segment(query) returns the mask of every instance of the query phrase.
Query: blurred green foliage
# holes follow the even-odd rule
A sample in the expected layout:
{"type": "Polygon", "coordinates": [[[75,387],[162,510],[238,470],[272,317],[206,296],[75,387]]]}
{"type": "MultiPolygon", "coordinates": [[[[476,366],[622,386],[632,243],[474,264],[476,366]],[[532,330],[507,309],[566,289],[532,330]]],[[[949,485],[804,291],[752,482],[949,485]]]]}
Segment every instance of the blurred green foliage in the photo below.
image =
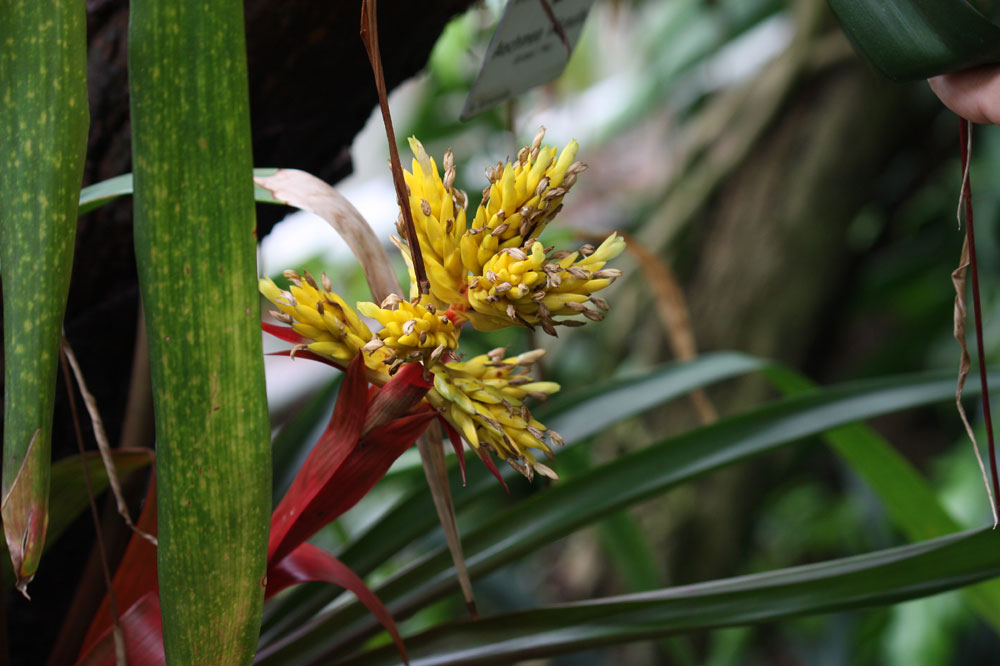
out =
{"type": "MultiPolygon", "coordinates": [[[[706,120],[714,99],[748,85],[799,40],[839,40],[832,17],[823,10],[817,34],[801,36],[795,14],[810,2],[650,0],[597,4],[565,74],[559,81],[462,123],[456,120],[499,16],[494,2],[457,18],[440,37],[420,86],[419,100],[400,136],[417,135],[433,156],[454,149],[460,188],[469,191],[470,208],[478,202],[486,163],[530,140],[539,119],[587,118],[580,154],[593,168],[581,178],[580,205],[567,207],[545,242],[572,246],[574,232],[594,228],[592,217],[612,212],[595,226],[642,231],[673,181],[647,172],[633,152],[642,129],[667,127],[659,151],[682,166],[687,133],[706,120]],[[625,194],[607,193],[600,179],[631,172],[636,185],[625,194]],[[733,75],[738,61],[756,63],[733,75]]],[[[745,505],[716,516],[710,493],[726,480],[687,485],[608,519],[487,577],[478,587],[481,608],[497,611],[688,582],[700,556],[715,563],[717,576],[750,573],[850,555],[905,542],[870,489],[847,466],[816,446],[766,456],[751,464],[757,478],[746,488],[745,505]],[[688,539],[705,531],[734,532],[738,551],[717,556],[686,545],[688,539]]],[[[953,271],[962,241],[955,216],[959,185],[957,122],[920,82],[902,91],[924,120],[921,141],[898,145],[876,182],[848,183],[874,193],[847,226],[847,269],[824,321],[824,334],[800,363],[823,383],[926,369],[957,367],[958,349],[952,338],[953,271]]],[[[627,652],[629,663],[767,664],[987,664],[1000,642],[955,592],[888,608],[844,613],[684,637],[625,651],[617,648],[556,659],[552,663],[620,663],[627,652]]],[[[463,348],[470,356],[501,345],[519,352],[540,344],[553,349],[544,365],[546,376],[570,390],[646,365],[664,354],[642,345],[639,333],[655,316],[635,266],[618,293],[644,302],[631,315],[562,334],[557,347],[526,330],[463,334],[463,348]]],[[[971,528],[989,519],[981,478],[952,406],[945,405],[877,422],[876,427],[920,469],[955,516],[971,528]]],[[[971,173],[976,211],[989,362],[1000,362],[1000,190],[991,184],[1000,166],[1000,135],[994,127],[976,130],[971,173]]],[[[665,418],[655,415],[620,423],[591,442],[560,457],[558,472],[568,480],[661,433],[665,418]]],[[[439,602],[405,622],[405,632],[416,632],[463,613],[456,602],[439,602]]],[[[515,483],[512,498],[491,495],[459,515],[459,523],[474,524],[530,490],[515,483]]],[[[684,283],[698,258],[691,238],[664,249],[684,283]]],[[[424,483],[412,456],[404,456],[384,484],[400,489],[424,483]]],[[[355,511],[377,514],[399,498],[395,491],[368,499],[355,511]]],[[[417,542],[376,572],[386,575],[429,545],[417,542]]],[[[362,278],[338,271],[351,297],[364,298],[362,278]]],[[[865,68],[859,59],[837,50],[838,68],[865,68]]],[[[811,95],[810,89],[792,87],[787,95],[811,95]]],[[[572,126],[548,129],[562,133],[579,131],[572,126]]],[[[717,141],[733,140],[722,127],[717,141]]],[[[719,202],[707,199],[704,214],[719,202]]],[[[739,168],[752,168],[752,155],[739,168]]],[[[322,266],[306,265],[316,275],[322,266]]]]}

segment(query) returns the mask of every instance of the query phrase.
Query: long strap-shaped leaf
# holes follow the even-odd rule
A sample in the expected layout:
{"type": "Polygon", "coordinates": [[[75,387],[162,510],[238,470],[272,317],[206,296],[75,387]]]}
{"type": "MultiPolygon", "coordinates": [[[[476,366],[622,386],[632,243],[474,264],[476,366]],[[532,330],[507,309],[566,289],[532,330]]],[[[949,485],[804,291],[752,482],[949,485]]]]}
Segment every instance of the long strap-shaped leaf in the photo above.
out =
{"type": "MultiPolygon", "coordinates": [[[[938,500],[932,488],[912,465],[874,430],[865,424],[859,423],[839,427],[825,433],[823,437],[835,453],[862,479],[868,484],[881,501],[892,523],[911,540],[915,541],[941,536],[959,531],[962,527],[938,500]]],[[[963,592],[973,609],[996,629],[1000,629],[1000,579],[967,588],[963,592]]],[[[764,373],[774,385],[786,394],[815,390],[816,385],[794,371],[773,366],[764,373]]]]}
{"type": "MultiPolygon", "coordinates": [[[[507,664],[612,644],[683,632],[765,622],[783,618],[894,603],[964,586],[1000,574],[1000,535],[987,528],[839,560],[687,586],[493,616],[436,628],[406,639],[413,666],[507,664]]],[[[359,665],[376,666],[399,663],[389,648],[360,653],[356,658],[336,662],[337,666],[359,665]]]]}
{"type": "Polygon", "coordinates": [[[0,130],[3,148],[0,160],[0,265],[3,287],[5,385],[2,508],[4,530],[19,588],[26,594],[26,586],[37,570],[44,545],[48,513],[51,426],[60,338],[72,263],[77,212],[77,196],[81,183],[89,120],[86,84],[86,48],[84,3],[80,0],[7,0],[0,5],[0,130]]]}
{"type": "MultiPolygon", "coordinates": [[[[693,478],[843,424],[953,397],[953,374],[940,372],[851,383],[801,394],[649,446],[580,476],[562,482],[466,532],[463,541],[470,573],[474,579],[600,518],[654,496],[693,478]]],[[[446,549],[440,547],[418,560],[375,591],[399,617],[455,589],[446,549]]],[[[355,603],[318,618],[305,628],[261,652],[260,663],[310,663],[317,657],[329,654],[333,632],[365,614],[355,603]]]]}
{"type": "Polygon", "coordinates": [[[896,81],[915,80],[973,66],[1000,62],[1000,27],[993,24],[966,0],[828,0],[841,25],[859,51],[884,75],[896,81]]]}
{"type": "Polygon", "coordinates": [[[270,503],[270,452],[255,274],[255,225],[243,13],[240,0],[193,3],[176,0],[134,0],[130,6],[129,57],[135,198],[135,235],[137,262],[148,331],[156,424],[159,531],[158,559],[166,657],[170,664],[248,664],[255,650],[262,602],[270,503]]]}

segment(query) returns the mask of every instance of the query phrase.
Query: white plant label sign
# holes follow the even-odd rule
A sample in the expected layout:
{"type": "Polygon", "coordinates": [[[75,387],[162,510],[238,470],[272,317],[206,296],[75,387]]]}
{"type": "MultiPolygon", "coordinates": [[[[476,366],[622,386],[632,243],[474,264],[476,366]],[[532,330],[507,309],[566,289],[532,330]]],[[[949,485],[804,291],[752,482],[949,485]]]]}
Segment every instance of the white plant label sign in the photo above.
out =
{"type": "MultiPolygon", "coordinates": [[[[555,79],[563,72],[569,59],[566,47],[545,11],[540,0],[509,0],[488,49],[481,69],[467,99],[460,117],[464,120],[530,89],[555,79]]],[[[552,12],[562,28],[570,48],[574,47],[580,36],[585,20],[594,0],[547,0],[552,12]]]]}

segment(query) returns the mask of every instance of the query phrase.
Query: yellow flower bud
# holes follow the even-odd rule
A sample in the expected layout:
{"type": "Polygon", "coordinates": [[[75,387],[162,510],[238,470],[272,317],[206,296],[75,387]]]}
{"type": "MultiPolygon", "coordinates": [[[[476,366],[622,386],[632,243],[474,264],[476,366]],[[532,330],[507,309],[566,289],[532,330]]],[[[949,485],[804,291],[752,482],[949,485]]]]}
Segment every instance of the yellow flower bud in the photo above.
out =
{"type": "Polygon", "coordinates": [[[484,447],[530,478],[536,470],[550,477],[550,468],[540,469],[533,451],[541,451],[546,455],[552,455],[547,439],[561,444],[561,438],[532,417],[523,400],[527,397],[542,399],[559,390],[559,385],[553,382],[534,382],[525,372],[543,354],[541,350],[503,359],[503,348],[462,362],[455,361],[433,366],[434,387],[427,395],[428,400],[474,448],[484,447]]]}
{"type": "Polygon", "coordinates": [[[401,301],[395,309],[383,308],[371,302],[361,302],[357,304],[358,311],[364,315],[378,321],[384,327],[377,335],[388,347],[396,351],[400,357],[419,351],[430,351],[438,348],[455,349],[458,344],[458,331],[450,319],[435,308],[432,304],[424,305],[401,301]]]}
{"type": "MultiPolygon", "coordinates": [[[[409,189],[409,204],[431,288],[432,303],[445,310],[450,304],[463,302],[462,289],[466,280],[467,271],[462,265],[460,243],[467,226],[464,205],[465,195],[454,189],[455,167],[450,150],[445,154],[444,163],[445,171],[443,180],[433,158],[428,155],[420,142],[412,136],[408,141],[415,158],[412,162],[412,172],[404,170],[404,179],[409,189]]],[[[407,246],[401,244],[400,249],[411,271],[411,297],[417,295],[410,251],[407,246]]]]}
{"type": "Polygon", "coordinates": [[[467,297],[472,310],[464,314],[478,330],[492,330],[511,325],[540,326],[548,333],[555,335],[556,317],[581,315],[590,320],[601,320],[609,306],[605,300],[591,295],[610,284],[621,272],[616,269],[603,269],[606,263],[620,254],[626,247],[622,238],[613,233],[596,250],[586,245],[579,252],[546,254],[541,243],[536,241],[523,248],[512,248],[498,252],[484,264],[481,274],[470,278],[467,297]],[[588,301],[597,305],[596,309],[585,306],[588,301]]]}
{"type": "MultiPolygon", "coordinates": [[[[350,362],[372,338],[372,333],[341,297],[329,289],[329,281],[324,274],[321,286],[306,271],[302,277],[294,271],[286,271],[285,275],[292,283],[288,291],[282,291],[269,277],[259,280],[259,291],[279,309],[275,315],[290,325],[296,332],[312,341],[305,347],[315,353],[342,363],[350,362]]],[[[388,350],[377,350],[370,354],[366,354],[366,365],[373,370],[382,369],[388,356],[388,350]]]]}
{"type": "Polygon", "coordinates": [[[532,146],[521,149],[517,161],[486,170],[491,184],[484,190],[483,201],[478,208],[470,229],[462,237],[462,259],[467,269],[474,275],[482,274],[484,266],[499,249],[519,247],[526,241],[537,237],[561,208],[563,198],[575,179],[575,175],[586,167],[574,161],[579,146],[574,139],[563,150],[557,160],[555,147],[539,145],[545,133],[543,128],[536,137],[532,146]],[[566,176],[571,173],[574,177],[568,182],[566,176]]]}

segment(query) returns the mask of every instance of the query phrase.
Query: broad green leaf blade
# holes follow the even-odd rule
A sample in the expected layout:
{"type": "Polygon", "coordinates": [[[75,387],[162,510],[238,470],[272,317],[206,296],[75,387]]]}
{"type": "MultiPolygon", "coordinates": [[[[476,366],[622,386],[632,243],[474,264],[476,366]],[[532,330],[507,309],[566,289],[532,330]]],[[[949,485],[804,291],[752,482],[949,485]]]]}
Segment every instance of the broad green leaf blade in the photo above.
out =
{"type": "MultiPolygon", "coordinates": [[[[869,485],[882,502],[890,519],[910,540],[917,541],[958,532],[962,527],[941,504],[930,486],[912,465],[871,428],[863,424],[852,424],[831,430],[824,435],[824,439],[844,462],[869,485]]],[[[996,628],[1000,630],[1000,581],[995,580],[965,589],[964,594],[977,613],[996,628]]],[[[794,371],[781,368],[770,368],[765,373],[774,385],[787,395],[815,389],[816,384],[794,371]]],[[[982,501],[989,502],[985,493],[982,501]]]]}
{"type": "Polygon", "coordinates": [[[86,81],[86,20],[83,3],[78,0],[8,0],[0,6],[0,77],[4,82],[0,108],[0,136],[4,137],[0,177],[0,269],[3,286],[5,393],[4,404],[4,444],[0,498],[5,537],[21,592],[35,575],[45,542],[50,474],[50,445],[55,385],[62,326],[73,257],[78,194],[82,177],[89,121],[86,81]]]}
{"type": "MultiPolygon", "coordinates": [[[[855,382],[793,396],[661,442],[622,457],[591,472],[563,482],[533,496],[464,535],[463,543],[470,574],[474,579],[598,519],[707,473],[847,423],[947,399],[954,396],[954,376],[947,371],[855,382]]],[[[399,573],[375,591],[400,617],[454,590],[455,582],[446,550],[439,547],[399,573]]],[[[356,604],[350,603],[326,613],[295,634],[260,652],[261,663],[306,663],[336,647],[332,637],[338,629],[364,616],[356,604]]]]}
{"type": "MultiPolygon", "coordinates": [[[[529,610],[454,623],[407,638],[411,666],[508,664],[527,659],[536,659],[608,645],[684,632],[766,622],[791,617],[888,604],[934,594],[1000,575],[1000,534],[988,528],[848,558],[770,572],[656,591],[529,610]]],[[[359,665],[376,666],[399,663],[392,652],[383,648],[336,662],[337,666],[359,665]]]]}
{"type": "Polygon", "coordinates": [[[897,82],[926,78],[947,72],[1000,61],[1000,28],[992,23],[966,0],[827,0],[848,36],[868,61],[887,77],[897,82]]]}
{"type": "Polygon", "coordinates": [[[138,272],[147,325],[156,422],[159,535],[158,561],[165,648],[168,664],[242,664],[251,661],[259,630],[270,506],[270,449],[256,280],[255,225],[243,12],[240,0],[196,4],[171,0],[136,0],[130,4],[129,53],[135,201],[135,239],[138,272]]]}
{"type": "MultiPolygon", "coordinates": [[[[695,389],[765,367],[769,362],[738,353],[721,352],[703,355],[691,362],[665,364],[643,374],[613,379],[578,392],[555,397],[535,411],[536,418],[563,435],[568,448],[624,419],[684,395],[695,389]]],[[[338,557],[360,575],[365,576],[413,540],[433,530],[438,525],[432,499],[423,488],[416,488],[367,531],[349,545],[338,557]]],[[[336,594],[326,589],[304,589],[295,591],[266,611],[263,636],[264,643],[314,617],[336,594]]],[[[468,463],[468,486],[463,488],[457,463],[451,466],[449,476],[456,509],[469,506],[485,494],[501,492],[496,481],[478,461],[468,463]]],[[[508,469],[504,471],[512,483],[516,473],[508,469]]]]}

